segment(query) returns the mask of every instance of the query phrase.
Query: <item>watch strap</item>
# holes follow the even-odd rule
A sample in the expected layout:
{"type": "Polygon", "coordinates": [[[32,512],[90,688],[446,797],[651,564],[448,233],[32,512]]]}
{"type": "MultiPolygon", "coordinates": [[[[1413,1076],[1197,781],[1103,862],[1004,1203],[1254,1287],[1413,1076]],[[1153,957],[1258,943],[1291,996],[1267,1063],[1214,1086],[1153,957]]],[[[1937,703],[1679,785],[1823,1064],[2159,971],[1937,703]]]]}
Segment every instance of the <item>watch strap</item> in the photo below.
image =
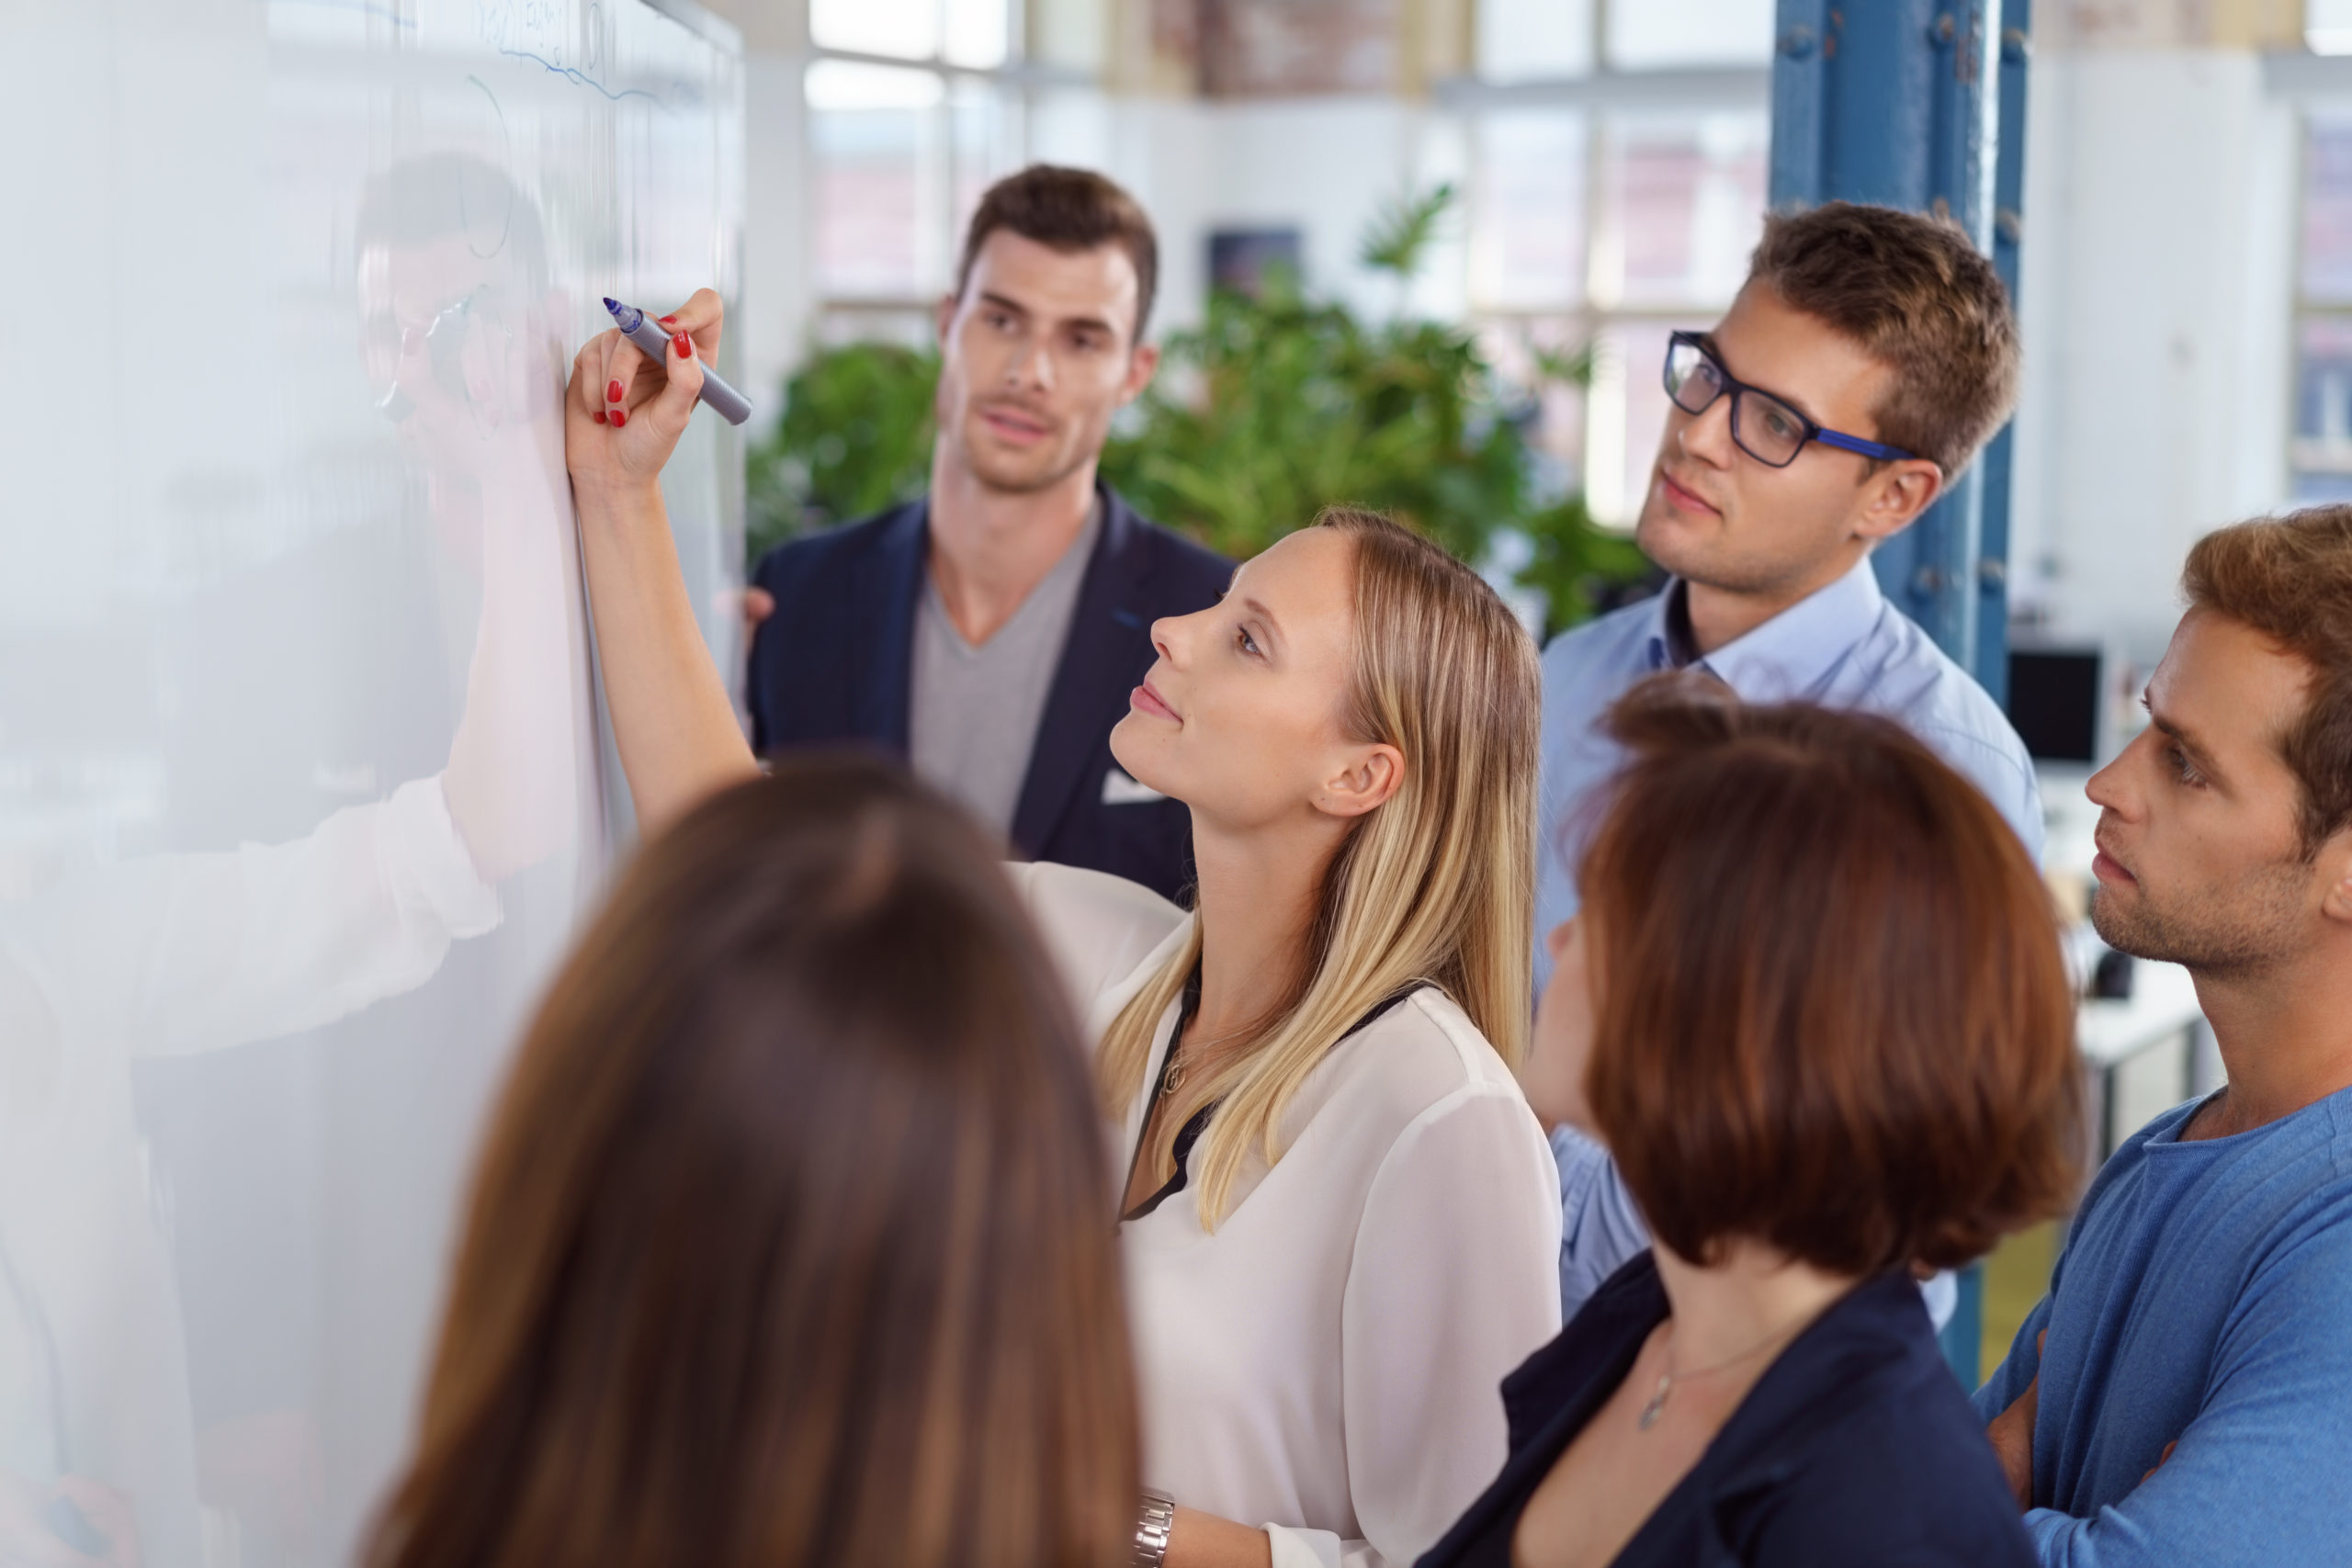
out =
{"type": "Polygon", "coordinates": [[[1173,1499],[1166,1494],[1147,1488],[1142,1494],[1132,1562],[1134,1568],[1162,1568],[1170,1545],[1175,1509],[1173,1499]]]}

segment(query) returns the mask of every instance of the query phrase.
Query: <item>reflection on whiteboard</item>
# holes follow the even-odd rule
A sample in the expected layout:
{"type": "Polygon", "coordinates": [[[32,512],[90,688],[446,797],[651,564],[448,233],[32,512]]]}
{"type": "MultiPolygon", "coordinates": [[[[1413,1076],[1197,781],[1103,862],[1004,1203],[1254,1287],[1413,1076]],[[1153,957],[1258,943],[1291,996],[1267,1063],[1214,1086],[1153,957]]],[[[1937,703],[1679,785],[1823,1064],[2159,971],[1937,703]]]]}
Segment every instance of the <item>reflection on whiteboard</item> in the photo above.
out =
{"type": "MultiPolygon", "coordinates": [[[[28,156],[0,294],[41,327],[0,391],[0,1564],[86,1560],[211,1568],[345,1562],[405,1446],[473,1140],[520,1021],[604,875],[622,804],[596,714],[558,406],[572,348],[601,327],[600,295],[673,302],[707,282],[733,297],[740,196],[740,69],[723,28],[625,0],[80,0],[11,15],[11,44],[45,63],[0,104],[0,126],[28,156]]],[[[740,438],[700,419],[664,483],[716,654],[731,660],[730,567],[740,552],[740,438]]]]}

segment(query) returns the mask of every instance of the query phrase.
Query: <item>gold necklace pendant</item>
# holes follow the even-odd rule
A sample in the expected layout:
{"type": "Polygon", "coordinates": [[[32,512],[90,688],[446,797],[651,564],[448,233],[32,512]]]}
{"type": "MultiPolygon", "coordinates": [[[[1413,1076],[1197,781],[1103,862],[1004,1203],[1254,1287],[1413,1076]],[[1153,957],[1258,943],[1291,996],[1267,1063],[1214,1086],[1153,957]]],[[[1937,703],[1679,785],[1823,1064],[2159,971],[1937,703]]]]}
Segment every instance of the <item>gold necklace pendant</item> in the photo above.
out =
{"type": "MultiPolygon", "coordinates": [[[[1162,1096],[1172,1096],[1180,1089],[1185,1074],[1185,1064],[1179,1060],[1171,1059],[1162,1081],[1162,1096]]],[[[1171,1058],[1174,1049],[1171,1045],[1171,1058]]]]}

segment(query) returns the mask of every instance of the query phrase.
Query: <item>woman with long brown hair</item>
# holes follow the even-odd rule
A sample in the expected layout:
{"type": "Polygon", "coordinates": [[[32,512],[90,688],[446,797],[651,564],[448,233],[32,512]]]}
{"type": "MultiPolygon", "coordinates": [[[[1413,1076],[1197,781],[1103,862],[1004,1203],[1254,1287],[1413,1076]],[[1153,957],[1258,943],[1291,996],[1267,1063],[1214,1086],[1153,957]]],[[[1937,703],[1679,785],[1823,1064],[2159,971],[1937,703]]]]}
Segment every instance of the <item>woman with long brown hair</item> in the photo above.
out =
{"type": "MultiPolygon", "coordinates": [[[[1557,1168],[1512,1075],[1527,1030],[1538,697],[1534,645],[1489,587],[1443,550],[1384,517],[1336,508],[1240,567],[1221,604],[1150,627],[1158,655],[1110,742],[1134,780],[1188,806],[1199,879],[1190,912],[1119,878],[1039,863],[1017,873],[1098,1047],[1098,1088],[1127,1181],[1102,1194],[1103,1224],[1118,1219],[1135,1319],[1148,1493],[1137,1505],[1136,1562],[1179,1568],[1403,1563],[1429,1547],[1506,1453],[1497,1382],[1557,1328],[1557,1168]]],[[[707,291],[679,310],[673,351],[658,366],[610,333],[581,351],[567,407],[567,446],[616,742],[648,831],[756,768],[695,624],[656,479],[685,423],[721,312],[707,291]],[[628,419],[594,423],[617,383],[628,419]]]]}
{"type": "Polygon", "coordinates": [[[711,797],[644,848],[551,987],[503,1094],[477,1179],[414,1455],[365,1557],[371,1568],[1120,1568],[1128,1551],[1138,1470],[1135,1402],[1114,1241],[1100,1213],[1106,1164],[1086,1062],[1060,984],[985,840],[950,806],[879,762],[798,762],[711,797]]]}

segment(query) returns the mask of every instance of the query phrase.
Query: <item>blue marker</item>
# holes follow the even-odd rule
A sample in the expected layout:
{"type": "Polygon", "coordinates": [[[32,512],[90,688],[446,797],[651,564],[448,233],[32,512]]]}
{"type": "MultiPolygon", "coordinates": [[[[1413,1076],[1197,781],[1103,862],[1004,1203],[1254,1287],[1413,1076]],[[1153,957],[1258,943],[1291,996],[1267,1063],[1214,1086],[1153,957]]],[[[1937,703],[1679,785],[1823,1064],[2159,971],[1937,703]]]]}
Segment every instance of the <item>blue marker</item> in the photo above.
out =
{"type": "MultiPolygon", "coordinates": [[[[606,297],[603,301],[623,335],[646,354],[660,361],[671,352],[671,338],[655,321],[639,310],[606,297]]],[[[743,425],[752,412],[748,400],[705,363],[700,399],[732,424],[743,425]]]]}

